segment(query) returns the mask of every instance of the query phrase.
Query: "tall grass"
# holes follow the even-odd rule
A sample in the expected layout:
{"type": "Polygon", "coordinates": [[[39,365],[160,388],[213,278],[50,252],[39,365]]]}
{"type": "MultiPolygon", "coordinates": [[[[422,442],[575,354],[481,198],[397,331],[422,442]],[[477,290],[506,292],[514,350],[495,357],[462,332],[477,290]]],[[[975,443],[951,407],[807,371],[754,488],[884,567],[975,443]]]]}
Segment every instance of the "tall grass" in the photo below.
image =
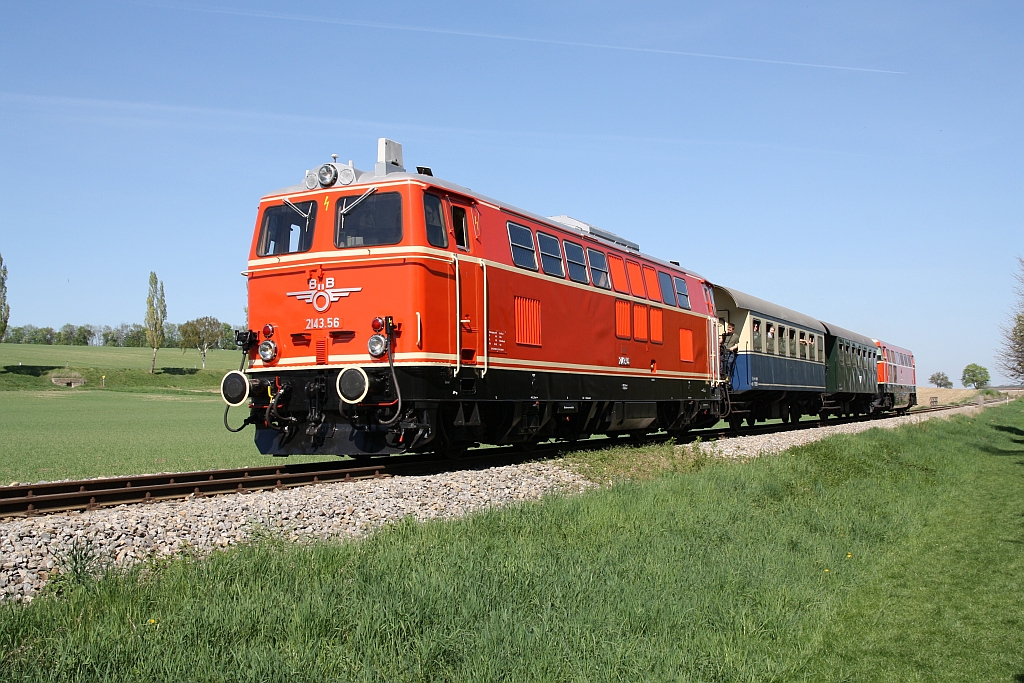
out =
{"type": "Polygon", "coordinates": [[[63,594],[0,610],[0,674],[11,680],[142,680],[293,681],[297,680],[522,681],[692,680],[697,681],[846,680],[1008,680],[1024,671],[1020,577],[1021,510],[1024,404],[989,410],[979,417],[833,438],[745,465],[717,464],[663,475],[651,481],[619,484],[585,495],[487,512],[458,521],[396,524],[365,542],[295,546],[270,538],[200,560],[181,559],[68,587],[63,594]],[[925,592],[907,575],[910,570],[931,576],[925,592]]]}

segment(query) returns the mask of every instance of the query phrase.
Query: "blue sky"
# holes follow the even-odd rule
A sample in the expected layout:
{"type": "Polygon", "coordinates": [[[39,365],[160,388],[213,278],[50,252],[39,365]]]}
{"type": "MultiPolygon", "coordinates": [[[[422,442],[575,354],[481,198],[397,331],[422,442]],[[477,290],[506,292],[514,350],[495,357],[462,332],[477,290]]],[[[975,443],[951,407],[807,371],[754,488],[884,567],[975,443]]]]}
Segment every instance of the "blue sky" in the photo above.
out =
{"type": "Polygon", "coordinates": [[[165,281],[171,322],[209,314],[237,324],[243,320],[245,262],[259,196],[294,182],[333,154],[369,169],[379,136],[402,142],[407,166],[429,165],[439,176],[544,215],[567,214],[634,239],[646,253],[677,261],[715,281],[916,351],[920,381],[940,369],[956,381],[967,362],[993,367],[999,330],[1012,302],[1011,283],[1024,225],[1024,4],[1018,3],[464,3],[167,2],[0,3],[0,252],[8,266],[11,325],[112,324],[143,321],[148,272],[165,281]]]}

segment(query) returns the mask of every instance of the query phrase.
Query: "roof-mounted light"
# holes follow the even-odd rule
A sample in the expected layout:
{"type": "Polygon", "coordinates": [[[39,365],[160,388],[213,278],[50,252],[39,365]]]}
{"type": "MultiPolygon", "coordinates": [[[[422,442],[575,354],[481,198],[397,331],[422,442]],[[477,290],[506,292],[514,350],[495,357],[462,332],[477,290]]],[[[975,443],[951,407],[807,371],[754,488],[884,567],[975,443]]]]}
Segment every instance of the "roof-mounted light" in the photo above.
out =
{"type": "Polygon", "coordinates": [[[334,164],[327,163],[321,166],[318,171],[317,174],[319,184],[323,187],[329,187],[334,185],[338,179],[338,171],[334,164]]]}

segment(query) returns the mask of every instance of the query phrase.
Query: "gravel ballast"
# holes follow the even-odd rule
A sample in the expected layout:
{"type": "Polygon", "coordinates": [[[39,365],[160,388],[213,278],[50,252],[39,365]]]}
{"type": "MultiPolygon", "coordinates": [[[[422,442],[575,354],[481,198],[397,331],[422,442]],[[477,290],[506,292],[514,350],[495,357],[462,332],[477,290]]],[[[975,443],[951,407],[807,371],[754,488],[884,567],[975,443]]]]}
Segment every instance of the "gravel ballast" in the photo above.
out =
{"type": "MultiPolygon", "coordinates": [[[[151,557],[170,556],[187,550],[202,553],[244,542],[255,533],[276,533],[295,541],[360,538],[383,525],[410,516],[418,520],[456,517],[486,508],[536,500],[553,493],[579,493],[597,485],[553,462],[535,462],[486,469],[298,487],[293,489],[236,494],[101,509],[0,521],[0,600],[31,600],[66,560],[73,547],[87,547],[103,563],[125,568],[151,557]]],[[[969,408],[772,434],[742,436],[705,443],[702,447],[709,456],[740,460],[775,453],[836,434],[851,434],[877,427],[888,428],[980,409],[969,408]]]]}

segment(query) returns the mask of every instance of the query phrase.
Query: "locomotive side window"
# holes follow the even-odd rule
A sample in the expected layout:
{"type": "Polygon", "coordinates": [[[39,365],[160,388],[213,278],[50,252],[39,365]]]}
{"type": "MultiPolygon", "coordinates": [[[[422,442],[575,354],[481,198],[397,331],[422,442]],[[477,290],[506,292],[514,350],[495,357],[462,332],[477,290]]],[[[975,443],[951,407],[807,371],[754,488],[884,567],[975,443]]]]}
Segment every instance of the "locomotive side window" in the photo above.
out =
{"type": "Polygon", "coordinates": [[[629,292],[624,259],[615,255],[609,254],[608,261],[610,267],[611,283],[613,288],[618,292],[628,294],[629,292]]]}
{"type": "Polygon", "coordinates": [[[468,250],[468,231],[467,214],[466,209],[460,206],[452,205],[452,221],[456,244],[460,248],[464,250],[468,250]]]}
{"type": "Polygon", "coordinates": [[[396,244],[402,240],[402,202],[400,193],[376,192],[372,194],[341,197],[336,202],[335,246],[339,248],[359,247],[396,244]]]}
{"type": "Polygon", "coordinates": [[[686,283],[684,279],[678,277],[674,277],[675,288],[678,299],[678,305],[683,308],[687,309],[691,308],[688,295],[686,283]]]}
{"type": "Polygon", "coordinates": [[[587,272],[586,259],[583,248],[579,245],[571,242],[566,241],[563,243],[569,276],[571,280],[584,284],[588,284],[589,280],[587,272]]]}
{"type": "Polygon", "coordinates": [[[513,261],[515,265],[533,270],[537,270],[537,264],[532,232],[527,228],[511,223],[507,224],[511,248],[513,261]]]}
{"type": "Polygon", "coordinates": [[[560,277],[564,277],[564,273],[559,242],[557,238],[540,232],[537,232],[537,239],[538,245],[541,255],[541,262],[544,274],[560,277]]]}
{"type": "Polygon", "coordinates": [[[257,247],[258,257],[307,251],[311,248],[317,203],[312,201],[268,207],[264,213],[260,237],[257,247]]]}
{"type": "Polygon", "coordinates": [[[666,273],[659,271],[657,274],[664,303],[672,306],[676,305],[675,295],[673,289],[672,277],[666,273]]]}
{"type": "Polygon", "coordinates": [[[594,285],[600,288],[607,289],[611,289],[611,285],[609,276],[608,265],[605,255],[601,252],[591,249],[587,249],[587,254],[590,266],[592,280],[594,285]]]}
{"type": "Polygon", "coordinates": [[[440,198],[431,194],[424,194],[424,210],[427,240],[430,245],[443,248],[447,248],[448,244],[446,231],[443,218],[444,214],[442,203],[440,198]]]}

